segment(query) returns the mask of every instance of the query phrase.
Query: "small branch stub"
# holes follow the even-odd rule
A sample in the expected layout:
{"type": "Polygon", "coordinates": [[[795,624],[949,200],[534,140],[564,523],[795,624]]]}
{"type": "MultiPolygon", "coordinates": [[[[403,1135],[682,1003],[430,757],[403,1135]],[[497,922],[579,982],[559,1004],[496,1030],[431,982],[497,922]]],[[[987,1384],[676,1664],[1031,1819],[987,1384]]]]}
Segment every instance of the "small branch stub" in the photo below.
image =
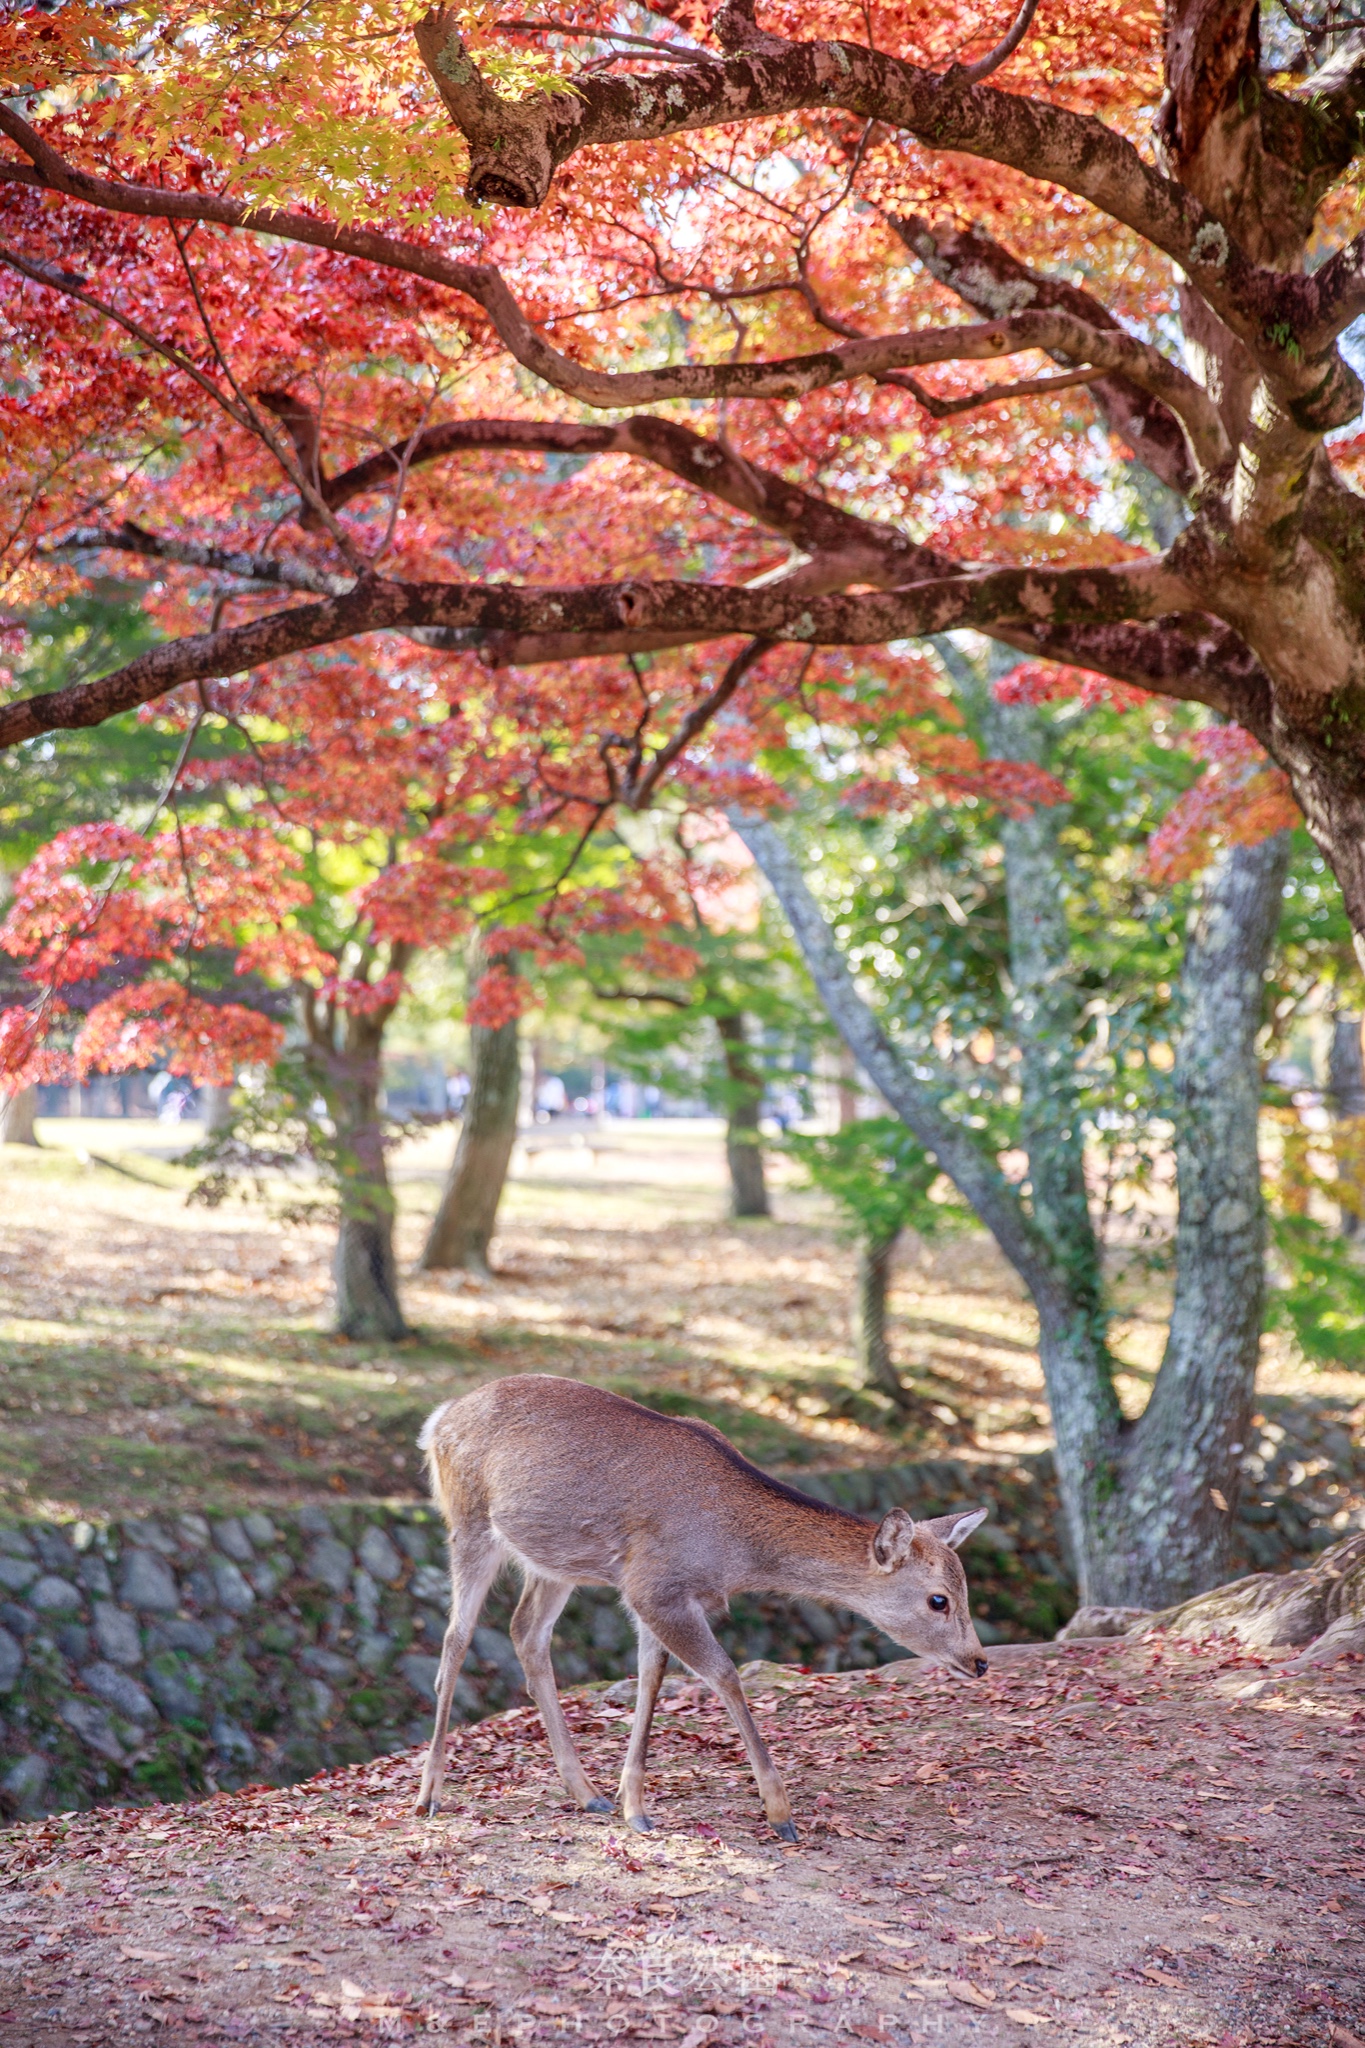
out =
{"type": "Polygon", "coordinates": [[[470,145],[470,168],[465,190],[470,203],[534,210],[545,201],[556,163],[546,135],[545,95],[539,93],[520,103],[503,99],[487,83],[464,44],[453,9],[434,8],[414,28],[418,50],[452,118],[470,145]]]}

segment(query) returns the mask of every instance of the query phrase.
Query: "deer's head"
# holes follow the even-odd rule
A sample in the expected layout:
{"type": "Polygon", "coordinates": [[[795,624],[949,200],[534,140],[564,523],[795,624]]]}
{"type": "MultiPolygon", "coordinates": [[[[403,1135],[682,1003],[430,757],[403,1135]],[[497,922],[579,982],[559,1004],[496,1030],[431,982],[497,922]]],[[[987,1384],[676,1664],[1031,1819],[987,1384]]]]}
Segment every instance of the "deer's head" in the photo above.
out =
{"type": "Polygon", "coordinates": [[[986,1518],[987,1509],[917,1521],[904,1509],[897,1508],[888,1512],[869,1538],[868,1562],[869,1582],[863,1604],[870,1619],[897,1642],[921,1655],[935,1657],[961,1677],[983,1676],[987,1667],[970,1617],[967,1580],[956,1550],[986,1518]]]}

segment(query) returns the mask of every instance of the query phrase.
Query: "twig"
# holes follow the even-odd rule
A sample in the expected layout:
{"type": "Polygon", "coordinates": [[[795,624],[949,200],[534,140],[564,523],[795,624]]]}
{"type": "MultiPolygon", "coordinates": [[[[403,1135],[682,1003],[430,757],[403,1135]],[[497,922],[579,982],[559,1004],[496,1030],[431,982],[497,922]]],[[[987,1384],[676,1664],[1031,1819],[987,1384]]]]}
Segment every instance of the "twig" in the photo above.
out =
{"type": "Polygon", "coordinates": [[[1005,37],[987,56],[969,65],[955,65],[951,68],[972,83],[981,82],[1002,66],[1022,41],[1030,26],[1037,8],[1038,0],[1023,0],[1023,4],[1005,37]]]}
{"type": "Polygon", "coordinates": [[[682,720],[672,739],[652,757],[642,777],[625,791],[625,801],[637,812],[644,808],[662,776],[696,735],[728,701],[753,665],[777,643],[769,639],[756,637],[734,657],[715,686],[682,720]]]}
{"type": "Polygon", "coordinates": [[[925,389],[908,371],[889,371],[875,381],[907,390],[932,417],[939,419],[951,417],[988,404],[1033,395],[1045,395],[1051,392],[1092,383],[1110,373],[1102,369],[1091,368],[986,388],[957,399],[939,399],[925,389]]]}

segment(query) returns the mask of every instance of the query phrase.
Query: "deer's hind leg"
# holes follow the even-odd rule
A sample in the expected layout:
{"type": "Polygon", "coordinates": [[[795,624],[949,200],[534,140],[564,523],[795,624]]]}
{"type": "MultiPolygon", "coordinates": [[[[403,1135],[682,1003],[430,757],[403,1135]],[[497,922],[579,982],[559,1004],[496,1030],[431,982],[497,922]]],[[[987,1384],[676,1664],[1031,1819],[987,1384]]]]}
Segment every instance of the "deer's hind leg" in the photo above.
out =
{"type": "Polygon", "coordinates": [[[585,1772],[567,1724],[557,1690],[550,1647],[555,1622],[574,1589],[574,1582],[532,1573],[528,1567],[522,1594],[510,1625],[510,1633],[526,1678],[526,1686],[542,1717],[559,1775],[570,1796],[587,1812],[610,1813],[613,1803],[595,1789],[585,1772]]]}
{"type": "Polygon", "coordinates": [[[797,1837],[786,1792],[748,1705],[735,1666],[711,1630],[701,1603],[692,1598],[664,1607],[642,1606],[641,1618],[663,1648],[681,1660],[713,1689],[726,1707],[739,1732],[769,1820],[777,1837],[794,1842],[797,1837]]]}
{"type": "Polygon", "coordinates": [[[637,1622],[639,1643],[637,1695],[633,1723],[620,1783],[620,1797],[624,1819],[637,1832],[650,1832],[653,1826],[644,1812],[643,1796],[646,1761],[653,1716],[660,1686],[670,1653],[641,1619],[637,1622]]]}
{"type": "Polygon", "coordinates": [[[449,1623],[444,1637],[438,1671],[435,1724],[416,1802],[417,1813],[437,1813],[445,1766],[445,1745],[454,1690],[484,1601],[505,1555],[504,1547],[486,1522],[466,1523],[451,1533],[450,1556],[452,1590],[449,1623]]]}

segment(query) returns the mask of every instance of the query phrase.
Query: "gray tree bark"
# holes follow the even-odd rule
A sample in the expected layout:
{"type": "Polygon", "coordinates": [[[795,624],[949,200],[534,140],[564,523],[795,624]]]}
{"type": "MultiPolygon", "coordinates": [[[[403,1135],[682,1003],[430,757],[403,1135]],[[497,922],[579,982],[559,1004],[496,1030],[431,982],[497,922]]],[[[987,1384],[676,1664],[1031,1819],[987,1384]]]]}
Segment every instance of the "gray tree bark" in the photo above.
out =
{"type": "Polygon", "coordinates": [[[0,1143],[38,1146],[35,1125],[38,1098],[36,1086],[29,1086],[17,1090],[5,1097],[0,1112],[0,1143]]]}
{"type": "Polygon", "coordinates": [[[770,1207],[759,1133],[763,1083],[755,1065],[741,1012],[721,1012],[715,1018],[727,1075],[727,1113],[726,1152],[731,1188],[731,1213],[737,1218],[769,1216],[770,1207]]]}
{"type": "Polygon", "coordinates": [[[1176,1083],[1182,1106],[1177,1152],[1181,1194],[1177,1293],[1163,1366],[1144,1418],[1131,1428],[1121,1418],[1100,1310],[1098,1257],[1083,1199],[1079,1129],[1064,1072],[1032,1040],[1067,1025],[1069,997],[1059,955],[1066,929],[1052,911],[1066,896],[1045,823],[1012,835],[1011,946],[1024,1073],[1044,1098],[1025,1107],[1031,1137],[1029,1206],[941,1106],[947,1078],[894,1046],[856,985],[793,855],[771,824],[732,812],[732,819],[781,902],[821,997],[857,1060],[959,1188],[1028,1287],[1038,1313],[1040,1354],[1053,1418],[1058,1475],[1083,1601],[1095,1605],[1156,1607],[1201,1591],[1226,1572],[1228,1534],[1256,1367],[1263,1300],[1263,1225],[1256,1143],[1260,1080],[1253,1050],[1288,854],[1286,837],[1221,856],[1210,873],[1187,952],[1183,985],[1185,1012],[1176,1083]],[[1055,1129],[1043,1112],[1062,1110],[1055,1129]]]}
{"type": "MultiPolygon", "coordinates": [[[[422,1270],[461,1269],[489,1278],[488,1255],[516,1136],[521,1074],[518,1024],[515,1019],[493,1029],[471,1024],[471,1082],[453,1162],[420,1261],[422,1270]]],[[[480,956],[477,946],[471,953],[471,981],[477,978],[480,956]]],[[[510,955],[505,964],[514,969],[515,961],[510,955]]]]}
{"type": "Polygon", "coordinates": [[[1362,1052],[1362,1020],[1359,1015],[1339,1013],[1334,1017],[1329,1060],[1329,1097],[1336,1126],[1336,1160],[1339,1181],[1347,1184],[1347,1198],[1339,1206],[1341,1234],[1352,1239],[1360,1233],[1365,1205],[1365,1188],[1362,1184],[1362,1136],[1365,1132],[1365,1057],[1362,1052]]]}
{"type": "Polygon", "coordinates": [[[232,1111],[232,1086],[206,1084],[199,1089],[199,1103],[206,1134],[220,1129],[229,1121],[232,1111]]]}
{"type": "Polygon", "coordinates": [[[1227,1577],[1243,1450],[1249,1433],[1264,1307],[1264,1217],[1257,1138],[1262,1083],[1254,1044],[1263,1014],[1264,978],[1277,927],[1289,857],[1289,833],[1220,854],[1206,875],[1196,925],[1187,946],[1181,989],[1183,1017],[1175,1071],[1178,1210],[1175,1296],[1162,1365],[1143,1417],[1123,1434],[1116,1496],[1102,1530],[1104,1555],[1096,1577],[1109,1603],[1152,1606],[1190,1597],[1227,1577]]]}

